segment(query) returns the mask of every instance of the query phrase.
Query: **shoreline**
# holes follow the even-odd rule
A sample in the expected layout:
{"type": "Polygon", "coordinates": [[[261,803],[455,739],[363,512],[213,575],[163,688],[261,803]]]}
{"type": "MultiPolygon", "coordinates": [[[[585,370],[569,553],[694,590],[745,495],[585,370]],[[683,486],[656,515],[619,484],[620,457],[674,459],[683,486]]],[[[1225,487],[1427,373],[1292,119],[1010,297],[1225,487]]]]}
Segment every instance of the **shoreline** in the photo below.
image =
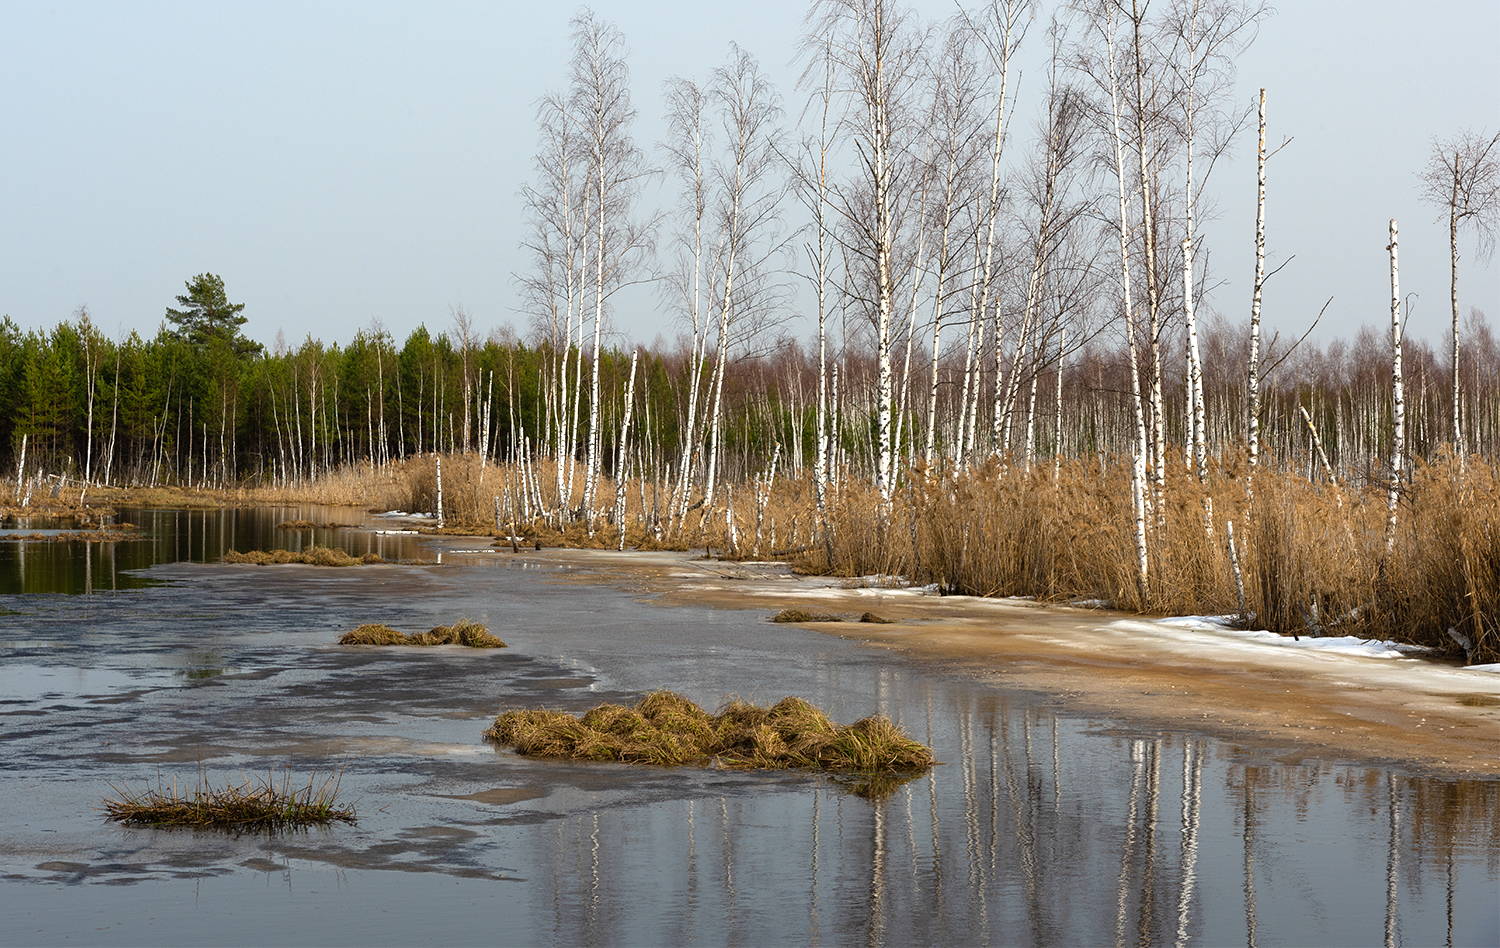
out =
{"type": "Polygon", "coordinates": [[[782,564],[695,560],[690,554],[553,549],[525,555],[580,568],[562,582],[604,582],[653,596],[652,601],[774,613],[788,607],[854,614],[873,611],[895,623],[825,622],[796,624],[810,631],[844,637],[1012,689],[1033,692],[1058,709],[1116,717],[1134,727],[1203,731],[1288,764],[1308,760],[1381,762],[1447,778],[1500,779],[1500,674],[1413,658],[1376,658],[1255,642],[1243,636],[1167,625],[1155,617],[1021,600],[930,596],[916,590],[852,586],[836,578],[795,576],[782,564]]]}

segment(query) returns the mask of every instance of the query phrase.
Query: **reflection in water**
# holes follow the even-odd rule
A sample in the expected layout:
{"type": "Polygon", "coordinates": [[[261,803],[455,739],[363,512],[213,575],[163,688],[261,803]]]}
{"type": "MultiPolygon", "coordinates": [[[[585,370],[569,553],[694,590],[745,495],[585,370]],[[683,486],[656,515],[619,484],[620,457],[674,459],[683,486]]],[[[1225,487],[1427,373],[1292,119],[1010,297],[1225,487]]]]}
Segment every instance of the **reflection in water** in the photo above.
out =
{"type": "Polygon", "coordinates": [[[1397,875],[1399,867],[1400,831],[1399,810],[1394,781],[1394,775],[1388,772],[1386,776],[1387,788],[1387,812],[1390,831],[1387,860],[1387,887],[1385,933],[1385,945],[1389,948],[1394,948],[1397,941],[1397,875]]]}
{"type": "Polygon", "coordinates": [[[1246,919],[1246,941],[1249,948],[1256,948],[1256,917],[1254,863],[1255,825],[1255,789],[1257,772],[1256,768],[1246,768],[1243,781],[1243,808],[1242,821],[1244,896],[1246,919]]]}
{"type": "MultiPolygon", "coordinates": [[[[754,942],[777,930],[811,944],[848,942],[854,930],[866,945],[922,943],[1101,942],[1125,945],[1259,943],[1263,936],[1257,916],[1257,865],[1268,845],[1280,870],[1273,898],[1279,943],[1301,940],[1351,942],[1379,939],[1378,915],[1363,917],[1345,905],[1336,885],[1379,887],[1385,898],[1385,940],[1391,944],[1424,940],[1453,943],[1451,879],[1454,851],[1431,853],[1401,827],[1417,801],[1399,777],[1384,780],[1388,798],[1378,831],[1369,823],[1339,844],[1376,858],[1337,864],[1340,883],[1323,880],[1333,867],[1318,849],[1348,829],[1334,814],[1345,806],[1339,793],[1312,792],[1299,801],[1265,797],[1264,768],[1239,766],[1201,739],[1131,738],[1116,741],[1120,766],[1095,759],[1089,768],[1068,766],[1069,754],[1036,751],[1039,735],[1068,742],[1056,719],[1011,712],[1003,701],[986,714],[958,716],[958,759],[876,805],[816,789],[808,797],[717,797],[715,871],[704,876],[689,803],[681,853],[655,833],[648,854],[632,851],[630,838],[607,812],[590,814],[589,910],[611,918],[631,899],[629,884],[598,868],[600,840],[616,850],[601,863],[646,861],[682,867],[683,936],[690,936],[692,914],[699,906],[721,920],[720,938],[732,943],[754,942]],[[1205,839],[1236,843],[1243,869],[1242,898],[1226,899],[1220,876],[1199,873],[1205,839]],[[782,927],[756,913],[784,911],[802,905],[806,924],[782,927]],[[944,889],[944,876],[956,868],[969,883],[955,901],[944,889]],[[1205,771],[1221,773],[1225,796],[1205,800],[1205,771]],[[1409,934],[1406,917],[1447,926],[1409,934]],[[1112,887],[1108,922],[1094,897],[1112,887]],[[754,900],[740,896],[741,876],[753,879],[754,900]],[[1307,813],[1307,823],[1285,820],[1288,805],[1307,813]],[[1261,831],[1274,812],[1278,827],[1273,840],[1261,831]],[[831,837],[837,855],[830,872],[826,865],[831,837]],[[802,821],[777,813],[801,809],[802,821]],[[769,845],[766,832],[788,834],[769,845]]],[[[1470,859],[1469,899],[1484,897],[1483,861],[1494,858],[1493,817],[1485,829],[1464,836],[1485,855],[1470,859]]],[[[1464,791],[1495,805],[1500,799],[1493,783],[1471,782],[1464,791]]],[[[1316,768],[1301,777],[1327,788],[1316,768]]],[[[1441,813],[1427,812],[1422,819],[1441,822],[1441,813]]]]}
{"type": "MultiPolygon", "coordinates": [[[[355,556],[374,553],[389,561],[431,560],[434,556],[423,551],[415,535],[389,535],[354,528],[366,521],[366,514],[357,508],[314,505],[270,507],[239,507],[194,509],[120,508],[115,521],[136,525],[139,531],[111,541],[74,538],[46,540],[0,537],[0,594],[31,593],[87,594],[148,586],[151,582],[130,572],[175,562],[215,563],[230,551],[247,552],[280,548],[297,551],[313,546],[340,548],[355,556]],[[320,525],[312,528],[281,529],[281,523],[306,520],[320,525]]],[[[72,524],[56,524],[67,530],[72,524]]]]}
{"type": "MultiPolygon", "coordinates": [[[[610,943],[609,926],[674,941],[740,943],[787,939],[816,944],[1013,943],[1219,944],[1379,942],[1382,913],[1363,911],[1361,891],[1382,896],[1385,940],[1395,943],[1454,943],[1454,866],[1467,867],[1467,899],[1488,899],[1494,885],[1496,783],[1461,782],[1470,815],[1491,807],[1482,823],[1456,829],[1456,844],[1438,853],[1406,826],[1410,816],[1434,828],[1459,814],[1418,810],[1421,780],[1386,775],[1375,794],[1349,800],[1340,776],[1364,785],[1364,768],[1337,766],[1244,766],[1226,748],[1198,737],[1113,737],[1103,754],[1073,722],[1001,700],[955,711],[951,762],[875,804],[828,789],[742,794],[565,817],[579,822],[577,893],[570,896],[563,872],[550,929],[583,944],[610,943]],[[645,887],[664,898],[673,923],[636,917],[645,887]],[[697,817],[706,803],[714,813],[711,851],[705,851],[697,817]],[[968,880],[958,892],[944,886],[950,876],[968,880]],[[694,927],[699,914],[714,921],[706,931],[694,927]],[[587,906],[583,924],[569,913],[587,906]],[[1274,918],[1274,935],[1257,911],[1274,918]]],[[[1472,915],[1458,942],[1484,943],[1483,920],[1472,915]]],[[[925,700],[907,719],[927,717],[925,700]]]]}
{"type": "Polygon", "coordinates": [[[1184,744],[1183,765],[1183,784],[1181,800],[1181,879],[1177,915],[1176,945],[1180,948],[1188,943],[1188,929],[1197,870],[1197,853],[1202,770],[1202,741],[1190,740],[1184,744]]]}

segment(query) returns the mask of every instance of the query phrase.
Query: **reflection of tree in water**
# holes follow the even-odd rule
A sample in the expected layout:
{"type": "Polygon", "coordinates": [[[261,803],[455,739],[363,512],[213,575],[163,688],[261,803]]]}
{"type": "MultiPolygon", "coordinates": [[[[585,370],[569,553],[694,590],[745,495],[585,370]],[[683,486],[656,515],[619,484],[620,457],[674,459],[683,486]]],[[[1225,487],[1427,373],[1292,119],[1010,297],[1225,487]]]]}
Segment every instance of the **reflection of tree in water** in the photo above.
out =
{"type": "Polygon", "coordinates": [[[1490,783],[1406,777],[1384,769],[1315,763],[1243,762],[1247,751],[1191,735],[1115,733],[1003,694],[954,696],[941,688],[895,701],[904,686],[888,681],[864,693],[881,692],[882,709],[905,717],[904,726],[938,748],[946,763],[880,801],[861,800],[813,777],[788,786],[776,778],[699,798],[563,818],[573,856],[556,858],[558,912],[587,905],[590,918],[561,916],[555,928],[561,940],[609,939],[617,915],[639,899],[640,865],[651,865],[653,884],[677,900],[671,919],[636,931],[671,940],[753,941],[792,937],[811,943],[1108,943],[1146,945],[1314,938],[1324,929],[1371,941],[1380,938],[1376,904],[1385,907],[1386,933],[1397,941],[1438,940],[1446,894],[1450,930],[1484,876],[1474,856],[1500,857],[1492,834],[1500,787],[1490,783]],[[1337,868],[1340,886],[1319,885],[1318,874],[1337,868]],[[1342,897],[1343,891],[1360,893],[1358,906],[1342,897]]]}

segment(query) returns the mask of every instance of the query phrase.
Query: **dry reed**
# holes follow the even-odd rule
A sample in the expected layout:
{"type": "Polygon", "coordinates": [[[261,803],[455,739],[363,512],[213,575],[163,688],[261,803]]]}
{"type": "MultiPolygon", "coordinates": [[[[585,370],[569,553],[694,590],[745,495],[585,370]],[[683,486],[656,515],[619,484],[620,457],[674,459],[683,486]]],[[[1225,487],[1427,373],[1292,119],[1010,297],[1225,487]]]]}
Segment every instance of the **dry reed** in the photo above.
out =
{"type": "MultiPolygon", "coordinates": [[[[729,559],[783,554],[802,572],[854,576],[880,574],[938,586],[943,592],[983,596],[1031,596],[1043,601],[1102,600],[1119,609],[1152,614],[1233,614],[1241,611],[1225,540],[1231,521],[1243,570],[1248,618],[1258,627],[1292,635],[1355,635],[1400,640],[1474,663],[1500,660],[1500,476],[1485,458],[1443,456],[1417,465],[1402,490],[1398,528],[1391,550],[1385,545],[1385,480],[1375,472],[1359,486],[1318,483],[1288,469],[1249,469],[1243,455],[1230,453],[1213,462],[1203,484],[1182,463],[1169,465],[1163,490],[1147,519],[1148,580],[1143,590],[1137,570],[1129,462],[1115,459],[1064,460],[1055,479],[1049,463],[1031,471],[996,460],[955,472],[912,470],[889,503],[866,483],[846,478],[832,490],[825,515],[816,511],[810,477],[781,476],[759,515],[750,488],[719,491],[715,504],[669,520],[670,497],[655,498],[656,483],[626,482],[626,523],[611,524],[615,485],[602,479],[593,531],[580,519],[581,475],[565,505],[572,519],[541,511],[494,526],[495,497],[518,498],[519,471],[514,466],[482,465],[475,455],[444,456],[445,532],[522,537],[526,546],[615,547],[623,527],[625,545],[642,549],[708,548],[729,559]],[[1205,525],[1205,500],[1214,513],[1205,525]]],[[[434,460],[426,455],[379,468],[347,467],[306,486],[233,492],[241,502],[315,502],[430,511],[435,503],[434,460]]],[[[541,459],[533,468],[550,504],[555,467],[541,459]]]]}
{"type": "Polygon", "coordinates": [[[992,463],[965,474],[925,480],[918,473],[909,489],[886,508],[872,491],[854,484],[839,493],[830,510],[829,543],[814,545],[798,562],[805,570],[846,575],[893,574],[952,593],[985,596],[1031,596],[1044,601],[1103,599],[1124,610],[1161,614],[1233,614],[1239,607],[1226,541],[1226,522],[1233,522],[1246,585],[1247,609],[1254,626],[1289,635],[1359,635],[1416,644],[1475,663],[1500,660],[1500,474],[1482,458],[1442,458],[1418,465],[1402,491],[1395,544],[1386,550],[1384,487],[1358,489],[1315,483],[1293,472],[1261,470],[1251,478],[1241,458],[1230,457],[1217,463],[1205,485],[1179,467],[1169,475],[1161,503],[1148,520],[1149,591],[1144,597],[1138,583],[1127,464],[1064,461],[1059,479],[992,463]],[[1213,506],[1212,533],[1205,524],[1205,499],[1213,506]]]}
{"type": "Polygon", "coordinates": [[[179,788],[175,778],[169,786],[162,783],[137,791],[110,785],[117,795],[102,802],[108,820],[138,825],[206,827],[279,830],[340,822],[355,823],[356,815],[352,805],[338,805],[336,799],[342,772],[321,778],[313,773],[304,788],[293,787],[289,771],[278,782],[273,772],[262,778],[245,778],[242,783],[214,787],[201,774],[196,786],[179,788]]]}

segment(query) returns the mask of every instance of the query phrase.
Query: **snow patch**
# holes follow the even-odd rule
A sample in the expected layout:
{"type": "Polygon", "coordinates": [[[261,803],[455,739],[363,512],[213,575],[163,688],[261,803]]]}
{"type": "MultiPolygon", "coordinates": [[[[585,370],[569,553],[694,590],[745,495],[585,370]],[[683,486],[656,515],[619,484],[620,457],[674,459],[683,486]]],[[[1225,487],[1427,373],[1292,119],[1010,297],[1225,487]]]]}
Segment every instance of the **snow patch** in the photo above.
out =
{"type": "Polygon", "coordinates": [[[1226,636],[1244,643],[1379,658],[1403,658],[1433,653],[1428,647],[1347,636],[1314,637],[1306,636],[1295,638],[1263,630],[1247,630],[1235,628],[1236,616],[1184,616],[1144,621],[1167,628],[1213,633],[1217,636],[1226,636]]]}

